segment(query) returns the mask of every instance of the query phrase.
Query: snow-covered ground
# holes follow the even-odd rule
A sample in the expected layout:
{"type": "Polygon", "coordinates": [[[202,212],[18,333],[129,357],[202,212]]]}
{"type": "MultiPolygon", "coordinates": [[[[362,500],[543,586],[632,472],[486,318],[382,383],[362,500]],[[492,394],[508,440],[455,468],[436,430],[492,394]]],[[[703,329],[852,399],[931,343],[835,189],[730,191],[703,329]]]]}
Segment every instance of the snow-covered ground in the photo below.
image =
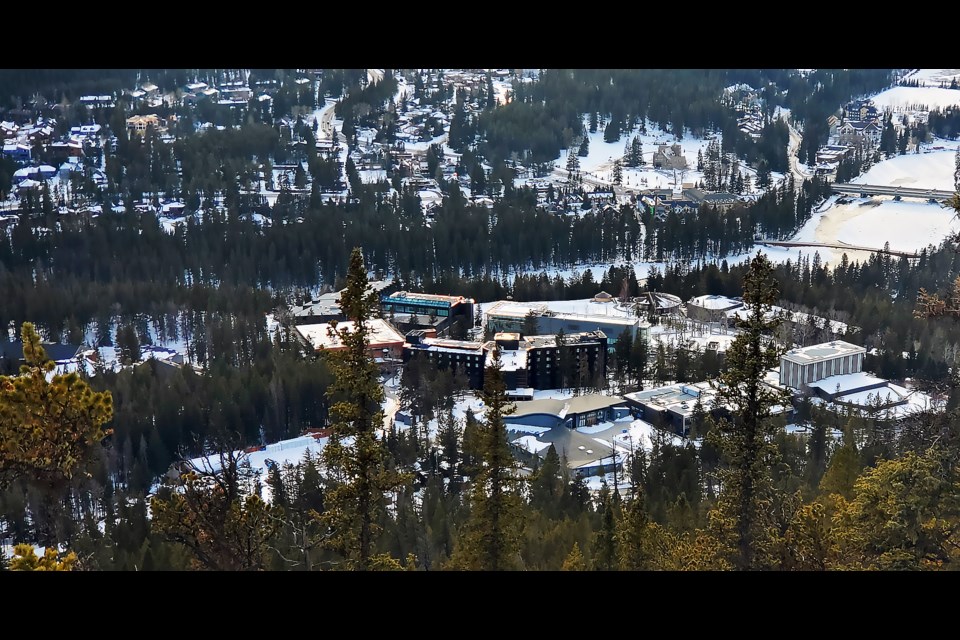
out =
{"type": "Polygon", "coordinates": [[[918,69],[905,76],[903,80],[916,81],[922,86],[917,87],[897,86],[878,93],[871,98],[878,109],[898,112],[909,109],[927,110],[932,109],[942,109],[955,105],[960,105],[960,90],[947,88],[953,80],[960,81],[960,69],[918,69]]]}
{"type": "Polygon", "coordinates": [[[924,189],[953,190],[956,153],[959,142],[939,139],[933,145],[944,149],[920,154],[913,153],[895,156],[874,165],[867,171],[850,182],[858,184],[879,184],[924,189]]]}
{"type": "MultiPolygon", "coordinates": [[[[688,133],[680,140],[676,140],[674,135],[663,131],[653,124],[648,122],[646,133],[640,133],[639,129],[629,132],[623,132],[617,142],[605,142],[603,128],[598,126],[597,132],[587,134],[589,139],[588,156],[578,158],[581,174],[586,177],[608,182],[612,181],[613,161],[623,158],[626,145],[638,136],[642,144],[643,158],[646,164],[637,168],[622,167],[622,187],[638,189],[659,188],[681,188],[683,183],[698,183],[703,177],[702,172],[696,170],[699,151],[706,157],[706,149],[711,140],[693,137],[688,133]],[[661,144],[669,148],[674,144],[679,144],[688,167],[685,171],[652,168],[653,155],[661,144]]],[[[559,168],[565,170],[568,150],[564,149],[555,164],[559,168]]],[[[741,163],[738,169],[746,175],[751,175],[751,181],[755,183],[755,171],[741,163]]],[[[775,181],[782,178],[782,174],[771,173],[771,179],[775,181]]],[[[572,149],[575,155],[578,149],[572,149]]],[[[720,140],[719,132],[716,137],[720,140]]],[[[585,119],[585,128],[588,123],[585,119]]]]}
{"type": "Polygon", "coordinates": [[[938,87],[942,84],[949,86],[950,82],[956,79],[960,82],[960,69],[917,69],[903,78],[913,81],[918,81],[923,87],[938,87]]]}
{"type": "MultiPolygon", "coordinates": [[[[947,235],[960,229],[960,225],[953,210],[941,204],[912,199],[897,201],[887,195],[868,198],[844,198],[847,202],[838,204],[839,197],[833,196],[820,211],[814,214],[791,240],[797,241],[846,244],[882,249],[888,241],[892,250],[917,251],[931,245],[939,245],[947,235]]],[[[933,146],[943,146],[944,150],[898,156],[880,162],[852,181],[859,184],[874,184],[949,191],[953,189],[956,152],[958,141],[938,140],[933,146]]],[[[809,247],[806,251],[809,255],[818,250],[824,262],[837,264],[845,250],[809,247]]],[[[864,252],[845,251],[851,260],[866,258],[864,252]]]]}

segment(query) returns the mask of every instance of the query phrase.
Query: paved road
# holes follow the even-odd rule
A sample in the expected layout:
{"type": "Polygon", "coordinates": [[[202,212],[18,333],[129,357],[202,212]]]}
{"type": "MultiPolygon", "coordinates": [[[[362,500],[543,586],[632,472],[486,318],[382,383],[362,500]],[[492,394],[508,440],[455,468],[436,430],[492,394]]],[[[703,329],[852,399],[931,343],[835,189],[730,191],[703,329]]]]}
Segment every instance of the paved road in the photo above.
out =
{"type": "Polygon", "coordinates": [[[810,179],[812,176],[801,169],[797,158],[798,151],[802,138],[801,134],[784,118],[784,120],[787,124],[789,129],[788,158],[790,169],[794,176],[795,180],[795,186],[798,190],[805,179],[810,179]]]}

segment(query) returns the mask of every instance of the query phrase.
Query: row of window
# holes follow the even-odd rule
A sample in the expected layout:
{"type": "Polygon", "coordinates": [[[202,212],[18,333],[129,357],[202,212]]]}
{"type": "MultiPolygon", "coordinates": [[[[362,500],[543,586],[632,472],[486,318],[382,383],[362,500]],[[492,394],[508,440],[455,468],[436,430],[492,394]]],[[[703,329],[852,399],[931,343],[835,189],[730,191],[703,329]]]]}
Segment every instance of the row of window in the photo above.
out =
{"type": "Polygon", "coordinates": [[[421,306],[417,306],[394,304],[392,305],[386,305],[388,310],[392,308],[394,313],[406,314],[407,313],[428,316],[432,314],[441,317],[447,317],[449,314],[449,308],[425,308],[421,306]]]}

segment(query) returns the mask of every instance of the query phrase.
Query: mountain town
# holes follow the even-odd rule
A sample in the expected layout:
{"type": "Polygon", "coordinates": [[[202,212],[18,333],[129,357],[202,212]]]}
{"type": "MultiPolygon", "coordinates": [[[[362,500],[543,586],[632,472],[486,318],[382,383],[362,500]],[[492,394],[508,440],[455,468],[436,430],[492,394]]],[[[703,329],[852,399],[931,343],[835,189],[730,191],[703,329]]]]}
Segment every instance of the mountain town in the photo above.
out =
{"type": "Polygon", "coordinates": [[[960,551],[960,69],[240,69],[6,69],[0,77],[0,571],[707,571],[950,570],[960,551]]]}

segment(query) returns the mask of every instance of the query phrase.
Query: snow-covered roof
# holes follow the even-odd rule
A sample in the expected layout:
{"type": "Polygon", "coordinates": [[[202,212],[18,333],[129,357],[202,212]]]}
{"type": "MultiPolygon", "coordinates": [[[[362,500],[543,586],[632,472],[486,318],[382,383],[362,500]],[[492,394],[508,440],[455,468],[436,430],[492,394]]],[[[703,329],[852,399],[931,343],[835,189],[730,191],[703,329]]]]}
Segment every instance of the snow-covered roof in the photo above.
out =
{"type": "MultiPolygon", "coordinates": [[[[527,369],[527,358],[528,354],[526,349],[512,350],[500,349],[501,365],[502,371],[507,372],[527,369]]],[[[493,352],[492,350],[487,353],[485,364],[487,366],[492,366],[493,362],[493,352]]]]}
{"type": "Polygon", "coordinates": [[[691,299],[687,304],[701,307],[705,309],[714,310],[725,310],[742,306],[742,302],[725,296],[717,295],[701,295],[691,299]]]}
{"type": "Polygon", "coordinates": [[[860,372],[830,376],[808,384],[808,386],[815,387],[829,393],[845,392],[852,391],[873,385],[882,384],[886,383],[886,380],[875,376],[866,372],[860,372]]]}
{"type": "Polygon", "coordinates": [[[851,355],[859,353],[865,353],[866,348],[840,340],[836,340],[828,343],[824,343],[796,349],[792,349],[782,356],[783,359],[803,365],[826,360],[838,357],[851,355]]]}
{"type": "MultiPolygon", "coordinates": [[[[298,325],[294,328],[316,349],[338,349],[343,348],[342,341],[335,335],[330,335],[331,323],[298,325]]],[[[404,343],[404,336],[383,319],[376,318],[365,321],[369,331],[368,336],[368,343],[371,348],[380,345],[398,345],[404,343]]],[[[355,325],[354,321],[343,321],[337,323],[337,329],[346,332],[353,332],[355,325]]]]}

